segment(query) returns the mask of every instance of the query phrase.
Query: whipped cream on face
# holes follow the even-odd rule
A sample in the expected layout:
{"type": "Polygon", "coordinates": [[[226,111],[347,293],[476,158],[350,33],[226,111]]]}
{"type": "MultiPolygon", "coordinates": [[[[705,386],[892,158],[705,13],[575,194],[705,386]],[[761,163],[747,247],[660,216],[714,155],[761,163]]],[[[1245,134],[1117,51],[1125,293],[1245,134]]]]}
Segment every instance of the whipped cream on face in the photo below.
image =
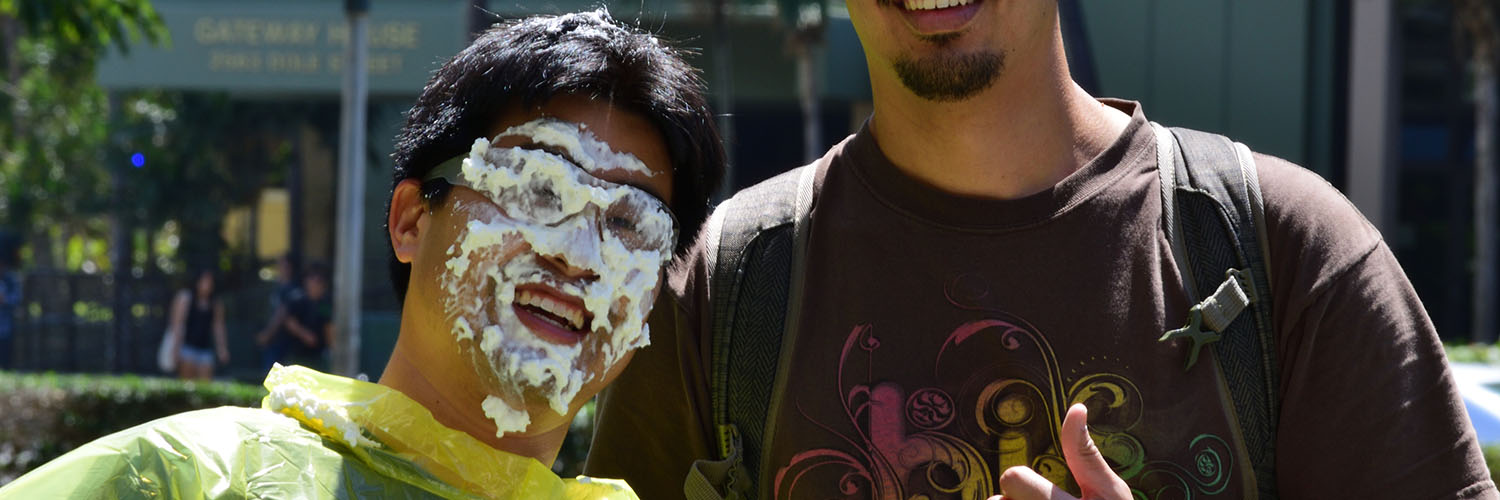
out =
{"type": "Polygon", "coordinates": [[[653,172],[640,160],[632,154],[614,151],[607,143],[599,140],[592,134],[587,132],[585,125],[549,118],[542,118],[509,128],[497,136],[495,140],[507,137],[527,137],[537,144],[559,148],[565,151],[587,172],[598,173],[602,171],[620,169],[649,176],[655,176],[653,172]]]}
{"type": "Polygon", "coordinates": [[[502,436],[508,430],[524,430],[530,423],[529,414],[525,411],[513,409],[500,398],[487,395],[481,406],[486,416],[496,423],[498,429],[497,436],[502,436]]]}
{"type": "MultiPolygon", "coordinates": [[[[650,344],[645,320],[665,256],[660,250],[633,249],[615,237],[602,237],[598,219],[618,200],[638,195],[633,187],[601,182],[584,172],[618,171],[652,173],[636,156],[614,151],[579,124],[545,118],[507,129],[496,138],[518,136],[529,138],[531,143],[563,150],[573,162],[548,152],[531,149],[491,147],[490,141],[478,138],[462,166],[462,180],[500,208],[500,214],[469,221],[451,249],[442,282],[448,294],[445,306],[454,336],[476,342],[499,387],[481,403],[484,413],[497,424],[497,435],[524,430],[531,420],[525,409],[516,407],[529,394],[545,398],[552,411],[564,415],[584,385],[601,377],[629,351],[650,344]],[[533,284],[581,299],[588,320],[581,341],[564,345],[539,338],[516,316],[517,287],[533,284]],[[585,269],[595,277],[585,280],[564,278],[543,262],[542,256],[558,257],[573,267],[585,269]]],[[[668,238],[672,230],[671,221],[645,216],[635,230],[646,238],[668,238]]]]}

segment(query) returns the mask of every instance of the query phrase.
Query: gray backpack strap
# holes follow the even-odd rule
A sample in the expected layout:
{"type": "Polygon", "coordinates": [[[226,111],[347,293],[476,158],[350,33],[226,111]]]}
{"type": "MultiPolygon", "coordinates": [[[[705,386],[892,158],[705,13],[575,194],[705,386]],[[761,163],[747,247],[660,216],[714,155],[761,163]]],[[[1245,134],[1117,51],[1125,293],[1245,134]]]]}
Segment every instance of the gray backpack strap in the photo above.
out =
{"type": "Polygon", "coordinates": [[[1195,302],[1184,327],[1166,332],[1161,341],[1184,339],[1191,341],[1186,368],[1193,367],[1201,347],[1212,342],[1217,366],[1230,392],[1243,441],[1249,455],[1260,499],[1277,499],[1274,450],[1279,400],[1276,343],[1272,321],[1272,302],[1264,222],[1264,207],[1253,157],[1249,149],[1222,136],[1178,128],[1168,130],[1154,124],[1158,135],[1163,202],[1163,222],[1190,301],[1195,302]]]}
{"type": "Polygon", "coordinates": [[[789,171],[736,194],[717,208],[705,228],[709,260],[709,296],[712,309],[710,396],[719,455],[718,460],[699,460],[691,468],[684,487],[689,499],[758,498],[757,486],[764,464],[763,452],[770,439],[779,398],[772,397],[784,388],[786,363],[782,362],[795,338],[802,283],[807,230],[818,163],[789,171]]]}

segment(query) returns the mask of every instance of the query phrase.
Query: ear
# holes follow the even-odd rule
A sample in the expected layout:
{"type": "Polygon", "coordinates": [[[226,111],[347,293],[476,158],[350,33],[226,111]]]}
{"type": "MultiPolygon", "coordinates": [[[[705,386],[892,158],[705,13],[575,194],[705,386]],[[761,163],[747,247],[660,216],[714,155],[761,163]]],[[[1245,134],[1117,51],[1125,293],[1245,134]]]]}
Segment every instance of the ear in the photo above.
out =
{"type": "Polygon", "coordinates": [[[418,251],[421,233],[425,224],[419,224],[427,215],[427,208],[421,193],[421,182],[415,179],[405,179],[396,185],[393,191],[387,224],[393,250],[397,261],[410,264],[418,251]]]}

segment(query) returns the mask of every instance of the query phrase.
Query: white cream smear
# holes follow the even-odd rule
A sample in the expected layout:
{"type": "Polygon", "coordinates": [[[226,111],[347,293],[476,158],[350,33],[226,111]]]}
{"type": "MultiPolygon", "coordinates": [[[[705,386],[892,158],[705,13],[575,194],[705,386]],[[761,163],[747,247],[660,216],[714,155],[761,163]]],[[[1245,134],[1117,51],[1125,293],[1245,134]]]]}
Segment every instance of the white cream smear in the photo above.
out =
{"type": "Polygon", "coordinates": [[[320,421],[324,427],[336,434],[339,441],[352,448],[360,446],[372,446],[374,442],[363,436],[359,426],[349,415],[345,405],[358,404],[351,402],[331,402],[320,399],[307,390],[293,384],[282,384],[271,389],[268,394],[269,409],[278,412],[293,410],[300,413],[310,420],[320,421]]]}
{"type": "MultiPolygon", "coordinates": [[[[483,220],[470,220],[451,249],[443,280],[448,296],[445,306],[454,336],[472,342],[476,339],[498,383],[499,394],[489,394],[480,406],[497,427],[497,436],[526,429],[531,419],[523,405],[527,394],[544,397],[553,411],[563,416],[584,385],[603,376],[629,351],[649,344],[649,332],[645,320],[663,263],[670,255],[643,241],[671,240],[671,218],[642,216],[629,241],[601,230],[600,219],[645,194],[637,188],[604,182],[585,174],[619,170],[652,174],[645,164],[631,154],[614,151],[579,124],[544,117],[506,130],[495,138],[526,137],[533,144],[566,153],[574,162],[548,152],[534,149],[491,147],[490,140],[477,139],[462,166],[462,181],[494,202],[500,213],[483,220]],[[561,314],[564,323],[585,332],[576,343],[560,343],[539,338],[517,316],[518,287],[536,284],[581,300],[586,314],[561,314]],[[542,261],[542,255],[562,260],[572,267],[587,270],[595,278],[570,280],[542,261]]],[[[526,303],[550,312],[568,308],[540,294],[519,293],[526,303]]]]}

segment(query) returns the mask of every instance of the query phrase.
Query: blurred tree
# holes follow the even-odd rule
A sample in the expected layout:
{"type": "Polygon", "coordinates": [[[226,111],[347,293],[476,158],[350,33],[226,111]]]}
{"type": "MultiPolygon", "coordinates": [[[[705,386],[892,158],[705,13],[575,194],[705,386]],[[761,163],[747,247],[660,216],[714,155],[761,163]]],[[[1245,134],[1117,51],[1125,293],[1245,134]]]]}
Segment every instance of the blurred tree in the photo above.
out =
{"type": "Polygon", "coordinates": [[[287,126],[289,120],[299,120],[308,113],[333,112],[323,105],[293,101],[251,101],[231,99],[222,93],[174,92],[137,92],[121,99],[121,109],[115,115],[107,155],[124,165],[136,153],[142,154],[144,166],[126,171],[121,187],[131,223],[157,229],[169,220],[178,222],[182,243],[175,254],[191,266],[230,267],[220,236],[225,213],[232,207],[253,205],[265,186],[283,183],[294,150],[287,126]]]}
{"type": "Polygon", "coordinates": [[[796,58],[798,95],[803,121],[803,133],[804,161],[810,163],[822,155],[825,148],[822,142],[816,55],[823,45],[827,11],[826,0],[776,0],[783,25],[788,29],[787,40],[788,51],[796,58]]]}
{"type": "Polygon", "coordinates": [[[786,33],[786,50],[795,59],[799,102],[803,117],[804,157],[810,162],[823,154],[825,147],[822,143],[816,63],[817,52],[823,44],[828,0],[695,0],[701,5],[705,4],[713,27],[711,42],[714,64],[710,78],[719,130],[725,140],[726,155],[730,161],[716,199],[728,198],[735,182],[734,161],[735,134],[733,128],[732,50],[729,32],[733,25],[730,12],[736,7],[756,5],[774,5],[779,15],[778,21],[786,33]]]}
{"type": "Polygon", "coordinates": [[[1500,197],[1500,179],[1497,180],[1495,142],[1497,111],[1497,49],[1500,45],[1492,2],[1488,0],[1458,0],[1455,4],[1454,14],[1469,42],[1474,89],[1475,125],[1475,187],[1474,218],[1476,243],[1474,265],[1473,341],[1491,343],[1496,340],[1497,258],[1500,254],[1496,237],[1497,197],[1500,197]]]}
{"type": "Polygon", "coordinates": [[[5,77],[0,83],[0,226],[9,226],[33,235],[28,239],[40,247],[31,252],[39,264],[50,267],[54,258],[50,245],[56,229],[64,235],[82,226],[78,214],[100,214],[109,209],[110,165],[99,156],[107,134],[108,98],[94,81],[95,62],[111,47],[126,50],[130,41],[143,38],[155,44],[167,38],[164,25],[147,0],[0,0],[0,65],[5,77]]]}
{"type": "Polygon", "coordinates": [[[731,196],[735,177],[734,151],[736,140],[732,117],[734,116],[731,56],[732,58],[732,45],[730,41],[730,24],[728,20],[728,11],[731,0],[708,0],[710,4],[710,13],[712,26],[711,47],[714,58],[710,80],[713,86],[710,90],[713,98],[719,132],[723,138],[726,163],[721,183],[713,197],[715,203],[731,196]]]}

